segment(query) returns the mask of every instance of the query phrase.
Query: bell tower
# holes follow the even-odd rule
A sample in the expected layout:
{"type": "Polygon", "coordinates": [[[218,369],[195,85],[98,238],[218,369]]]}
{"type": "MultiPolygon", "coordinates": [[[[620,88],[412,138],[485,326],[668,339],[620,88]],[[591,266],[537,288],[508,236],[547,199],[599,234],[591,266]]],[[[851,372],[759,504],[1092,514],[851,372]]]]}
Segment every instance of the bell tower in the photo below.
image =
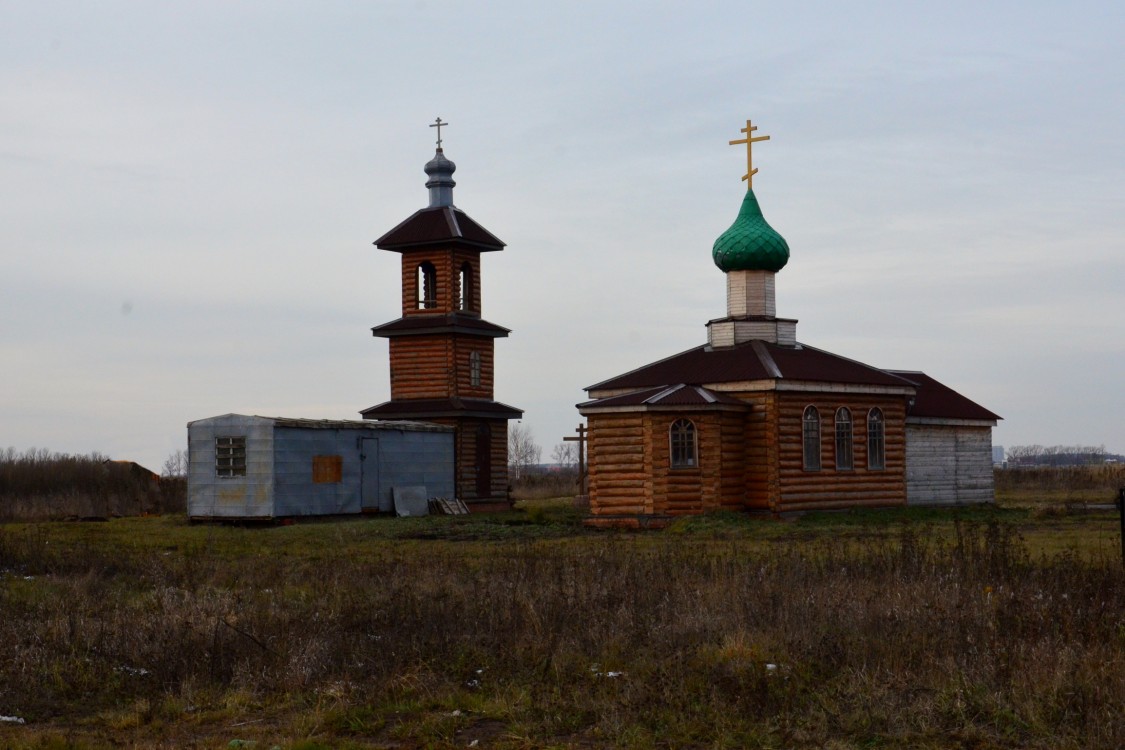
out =
{"type": "Polygon", "coordinates": [[[391,400],[361,411],[364,419],[391,420],[402,419],[434,422],[455,427],[455,485],[458,497],[473,511],[508,510],[507,420],[520,418],[523,411],[494,400],[494,341],[511,331],[482,319],[482,253],[502,251],[505,244],[453,204],[455,164],[444,156],[440,129],[449,124],[437,117],[437,150],[425,167],[430,203],[375,241],[376,248],[401,254],[402,317],[371,329],[374,336],[389,339],[391,400]]]}

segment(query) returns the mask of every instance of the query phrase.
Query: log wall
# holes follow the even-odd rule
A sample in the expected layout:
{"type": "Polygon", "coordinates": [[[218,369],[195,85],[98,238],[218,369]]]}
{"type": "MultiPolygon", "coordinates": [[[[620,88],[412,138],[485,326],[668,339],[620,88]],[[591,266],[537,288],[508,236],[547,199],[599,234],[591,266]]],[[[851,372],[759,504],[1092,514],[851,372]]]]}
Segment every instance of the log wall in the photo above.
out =
{"type": "MultiPolygon", "coordinates": [[[[892,506],[906,504],[906,460],[905,397],[893,395],[764,391],[736,395],[752,407],[746,412],[630,412],[589,415],[590,496],[593,515],[679,515],[700,513],[719,508],[780,512],[868,506],[892,506]],[[690,418],[697,428],[697,467],[672,469],[670,465],[669,427],[678,418],[690,418]],[[821,411],[821,470],[805,472],[803,465],[802,419],[805,407],[811,404],[821,411]],[[852,411],[853,469],[835,469],[835,412],[841,406],[852,411]],[[867,417],[870,408],[880,407],[884,416],[884,469],[868,468],[867,417]]],[[[964,493],[981,492],[982,471],[977,468],[972,476],[965,474],[964,493]]],[[[978,437],[974,455],[985,454],[978,437]]]]}
{"type": "Polygon", "coordinates": [[[712,412],[665,412],[627,413],[612,415],[591,415],[589,419],[590,493],[592,514],[623,514],[689,515],[724,508],[741,511],[745,504],[745,415],[740,412],[712,412]],[[682,468],[671,468],[670,426],[679,418],[691,419],[696,430],[697,466],[682,468]]]}
{"type": "Polygon", "coordinates": [[[461,397],[493,399],[494,369],[494,339],[456,335],[452,337],[452,352],[454,376],[454,395],[461,397]],[[479,353],[481,362],[479,385],[473,386],[471,380],[471,355],[474,351],[479,353]]]}
{"type": "Polygon", "coordinates": [[[652,466],[651,443],[644,413],[632,412],[617,414],[594,414],[588,416],[588,485],[592,515],[647,514],[653,513],[652,492],[652,466]]]}
{"type": "Polygon", "coordinates": [[[989,503],[994,501],[994,493],[991,442],[991,427],[954,426],[929,424],[921,425],[909,424],[906,430],[907,483],[907,502],[911,505],[949,505],[989,503]]]}
{"type": "Polygon", "coordinates": [[[777,455],[778,451],[776,422],[777,399],[774,391],[743,394],[732,394],[751,405],[750,411],[741,416],[744,430],[741,446],[743,457],[741,463],[744,507],[755,510],[770,510],[772,499],[777,498],[778,486],[777,455]]]}
{"type": "MultiPolygon", "coordinates": [[[[653,415],[654,434],[660,442],[654,444],[654,468],[667,472],[669,483],[667,499],[670,515],[693,512],[706,512],[717,509],[742,510],[745,504],[745,458],[746,416],[744,412],[714,412],[653,415]],[[670,429],[673,422],[681,418],[690,419],[696,426],[698,467],[694,469],[673,469],[670,465],[670,429]],[[693,501],[690,508],[685,502],[688,498],[681,496],[678,508],[675,504],[677,497],[671,480],[682,472],[695,474],[693,501]],[[662,445],[664,451],[655,450],[662,445]]],[[[659,505],[660,497],[658,492],[654,502],[659,505]]]]}
{"type": "Polygon", "coordinates": [[[777,392],[776,442],[778,449],[778,492],[773,510],[778,512],[848,507],[904,505],[906,500],[905,463],[905,397],[835,393],[803,393],[777,392]],[[807,405],[817,406],[821,416],[821,470],[807,471],[803,469],[802,418],[807,405]],[[835,469],[835,412],[840,406],[851,409],[853,424],[853,470],[835,469]],[[867,413],[873,406],[882,409],[885,417],[885,469],[869,469],[867,465],[867,413]]]}
{"type": "Polygon", "coordinates": [[[390,338],[389,342],[391,398],[397,400],[448,397],[455,389],[452,336],[444,335],[420,335],[390,338]]]}
{"type": "Polygon", "coordinates": [[[443,334],[392,337],[390,340],[390,366],[391,396],[393,400],[448,397],[493,398],[494,366],[494,340],[490,338],[443,334]],[[480,386],[471,386],[470,355],[474,350],[481,354],[481,375],[480,386]]]}
{"type": "Polygon", "coordinates": [[[719,475],[718,505],[723,509],[736,511],[744,509],[746,504],[746,483],[747,413],[741,412],[718,412],[720,466],[719,475]]]}
{"type": "Polygon", "coordinates": [[[713,414],[695,415],[681,413],[645,413],[646,440],[650,443],[651,460],[652,502],[653,512],[662,515],[678,515],[697,514],[718,506],[718,489],[721,460],[716,454],[720,441],[720,428],[713,414]],[[671,469],[669,429],[673,422],[682,418],[689,418],[696,426],[697,466],[671,469]]]}
{"type": "MultiPolygon", "coordinates": [[[[402,400],[455,397],[492,399],[494,387],[494,341],[491,337],[454,334],[392,336],[389,341],[390,359],[391,400],[402,400]],[[471,354],[479,352],[481,363],[479,385],[472,385],[471,354]]],[[[482,306],[480,252],[446,244],[401,252],[402,316],[435,315],[459,312],[480,317],[482,306]],[[434,307],[418,308],[418,268],[424,261],[434,265],[436,285],[434,307]],[[461,310],[461,268],[468,263],[472,286],[466,310],[461,310]]],[[[467,501],[506,498],[508,489],[507,420],[467,418],[435,418],[428,421],[455,427],[455,483],[457,497],[467,501]],[[477,492],[476,430],[484,422],[491,428],[490,457],[490,491],[483,494],[477,492]]]]}
{"type": "Polygon", "coordinates": [[[426,421],[455,427],[455,482],[457,497],[467,502],[506,497],[509,484],[507,438],[507,420],[493,420],[446,418],[433,418],[426,421]],[[491,476],[490,491],[488,495],[480,495],[477,490],[476,430],[483,422],[491,427],[491,476]]]}

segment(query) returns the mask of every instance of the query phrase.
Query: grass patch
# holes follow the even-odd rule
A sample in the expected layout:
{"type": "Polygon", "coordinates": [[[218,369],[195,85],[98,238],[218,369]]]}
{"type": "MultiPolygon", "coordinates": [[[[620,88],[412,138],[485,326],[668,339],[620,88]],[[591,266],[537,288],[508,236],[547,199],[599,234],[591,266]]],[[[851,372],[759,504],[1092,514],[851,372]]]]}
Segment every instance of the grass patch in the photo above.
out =
{"type": "Polygon", "coordinates": [[[526,500],[512,513],[470,517],[364,518],[261,527],[194,525],[175,517],[128,518],[97,524],[0,525],[0,643],[9,644],[0,665],[0,715],[19,716],[28,723],[0,727],[4,747],[225,747],[235,739],[270,747],[501,747],[1120,747],[1125,741],[1125,596],[1114,514],[1044,515],[1031,508],[912,509],[813,514],[782,522],[724,513],[678,520],[660,533],[590,531],[568,500],[526,500]]]}

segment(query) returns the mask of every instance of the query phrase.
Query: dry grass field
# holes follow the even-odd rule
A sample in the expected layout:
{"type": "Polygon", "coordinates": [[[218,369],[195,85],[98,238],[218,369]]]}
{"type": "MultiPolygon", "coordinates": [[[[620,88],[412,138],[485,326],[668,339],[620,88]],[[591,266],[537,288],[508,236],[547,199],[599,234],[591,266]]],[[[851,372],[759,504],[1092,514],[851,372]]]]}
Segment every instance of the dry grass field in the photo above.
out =
{"type": "Polygon", "coordinates": [[[527,501],[515,512],[483,517],[336,520],[264,527],[190,525],[177,516],[115,519],[107,522],[0,525],[0,717],[0,739],[4,748],[563,748],[892,748],[1117,748],[1125,746],[1125,587],[1115,512],[1068,512],[1065,502],[1018,488],[1001,491],[997,508],[818,514],[784,522],[720,515],[681,520],[661,533],[587,531],[568,501],[527,501]]]}

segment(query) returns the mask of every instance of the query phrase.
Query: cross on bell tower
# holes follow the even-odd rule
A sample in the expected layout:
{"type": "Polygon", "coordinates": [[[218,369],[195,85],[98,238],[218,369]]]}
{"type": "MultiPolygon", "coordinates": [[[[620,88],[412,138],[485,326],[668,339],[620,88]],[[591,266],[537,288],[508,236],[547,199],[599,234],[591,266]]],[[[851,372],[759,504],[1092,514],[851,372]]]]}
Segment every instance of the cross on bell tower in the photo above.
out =
{"type": "Polygon", "coordinates": [[[493,399],[494,339],[506,337],[510,330],[482,319],[482,253],[502,251],[506,244],[452,204],[455,164],[443,155],[441,128],[449,125],[439,117],[430,125],[438,131],[436,155],[425,165],[430,206],[419,210],[375,241],[377,248],[401,254],[402,317],[371,329],[375,336],[389,339],[391,400],[360,412],[365,419],[427,421],[455,427],[455,485],[458,497],[473,511],[508,509],[507,420],[522,418],[522,411],[493,399]]]}
{"type": "Polygon", "coordinates": [[[442,126],[449,126],[449,122],[443,122],[439,115],[436,119],[434,123],[429,126],[437,129],[437,136],[436,145],[438,150],[441,150],[442,146],[441,129],[442,126]]]}

